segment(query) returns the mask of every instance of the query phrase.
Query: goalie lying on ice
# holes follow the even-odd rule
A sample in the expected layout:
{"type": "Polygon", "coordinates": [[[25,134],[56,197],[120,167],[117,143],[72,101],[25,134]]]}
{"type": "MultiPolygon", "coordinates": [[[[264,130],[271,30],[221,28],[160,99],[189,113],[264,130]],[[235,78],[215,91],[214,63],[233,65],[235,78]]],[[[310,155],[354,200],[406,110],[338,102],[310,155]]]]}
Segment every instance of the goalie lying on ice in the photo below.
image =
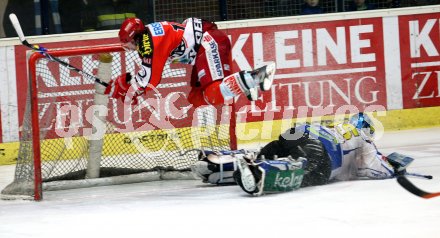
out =
{"type": "Polygon", "coordinates": [[[326,127],[319,125],[302,125],[291,128],[279,136],[278,140],[273,141],[265,146],[257,153],[247,153],[243,151],[233,151],[218,153],[208,153],[192,167],[193,171],[206,182],[217,184],[237,183],[245,191],[254,195],[260,195],[264,193],[287,191],[307,186],[323,185],[333,181],[353,180],[361,178],[380,179],[392,178],[398,173],[404,173],[407,166],[412,162],[411,158],[394,153],[386,157],[379,152],[372,140],[374,133],[374,126],[368,116],[361,113],[352,117],[349,123],[340,124],[333,127],[326,127]]]}

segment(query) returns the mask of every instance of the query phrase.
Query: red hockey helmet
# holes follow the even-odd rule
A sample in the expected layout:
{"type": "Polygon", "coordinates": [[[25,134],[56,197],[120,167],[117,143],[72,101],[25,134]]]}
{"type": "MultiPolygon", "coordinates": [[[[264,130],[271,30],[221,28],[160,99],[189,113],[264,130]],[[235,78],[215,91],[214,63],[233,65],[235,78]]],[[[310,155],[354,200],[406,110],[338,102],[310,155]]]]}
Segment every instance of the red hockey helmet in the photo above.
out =
{"type": "Polygon", "coordinates": [[[127,18],[122,24],[120,28],[119,34],[119,38],[122,43],[128,43],[132,41],[135,37],[137,35],[142,33],[145,29],[145,27],[142,21],[138,18],[127,18]]]}

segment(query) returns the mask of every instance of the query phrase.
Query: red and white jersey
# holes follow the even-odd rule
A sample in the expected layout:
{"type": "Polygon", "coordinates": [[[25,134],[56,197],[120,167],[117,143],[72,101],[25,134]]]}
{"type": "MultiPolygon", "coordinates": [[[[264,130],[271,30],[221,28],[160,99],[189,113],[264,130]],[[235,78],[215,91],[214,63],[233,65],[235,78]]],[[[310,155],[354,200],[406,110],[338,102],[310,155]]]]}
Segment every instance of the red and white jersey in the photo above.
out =
{"type": "Polygon", "coordinates": [[[138,86],[143,88],[152,87],[156,87],[160,82],[162,75],[163,69],[167,61],[194,64],[198,48],[200,46],[202,35],[202,20],[197,18],[188,18],[183,24],[172,22],[159,22],[148,24],[144,32],[141,37],[137,38],[136,44],[138,53],[142,60],[142,67],[136,75],[135,80],[138,86]]]}

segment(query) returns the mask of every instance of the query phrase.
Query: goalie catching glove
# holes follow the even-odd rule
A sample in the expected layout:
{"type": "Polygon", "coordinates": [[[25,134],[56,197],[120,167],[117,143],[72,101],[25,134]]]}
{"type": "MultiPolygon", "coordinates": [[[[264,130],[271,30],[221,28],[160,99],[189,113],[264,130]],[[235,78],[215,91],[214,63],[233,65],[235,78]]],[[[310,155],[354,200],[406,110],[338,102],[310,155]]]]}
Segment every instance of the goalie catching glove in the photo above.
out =
{"type": "Polygon", "coordinates": [[[114,80],[111,80],[105,91],[105,94],[107,94],[111,97],[116,99],[120,98],[123,103],[125,104],[129,104],[136,105],[138,102],[137,97],[141,95],[141,94],[145,91],[139,88],[138,88],[136,84],[131,84],[132,77],[130,73],[126,73],[119,76],[114,80]]]}

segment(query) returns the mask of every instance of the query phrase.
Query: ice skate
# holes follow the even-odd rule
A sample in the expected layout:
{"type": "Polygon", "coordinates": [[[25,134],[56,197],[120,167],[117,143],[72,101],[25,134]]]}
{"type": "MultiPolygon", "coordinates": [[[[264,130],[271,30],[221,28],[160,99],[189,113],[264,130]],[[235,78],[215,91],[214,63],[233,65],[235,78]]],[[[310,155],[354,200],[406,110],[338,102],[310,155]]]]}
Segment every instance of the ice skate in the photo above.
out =
{"type": "Polygon", "coordinates": [[[237,158],[238,170],[239,168],[240,174],[240,180],[244,190],[250,193],[254,192],[256,189],[256,182],[254,176],[251,171],[245,159],[243,158],[237,158]]]}
{"type": "Polygon", "coordinates": [[[268,64],[255,70],[257,72],[252,76],[259,82],[260,88],[263,91],[268,91],[271,87],[273,83],[275,73],[276,69],[276,66],[274,62],[272,62],[268,64]]]}
{"type": "Polygon", "coordinates": [[[237,82],[241,90],[247,97],[250,101],[254,101],[258,99],[259,95],[259,90],[263,91],[267,91],[271,88],[273,81],[275,73],[276,67],[274,62],[259,68],[252,71],[244,71],[240,72],[240,76],[237,82]]]}

